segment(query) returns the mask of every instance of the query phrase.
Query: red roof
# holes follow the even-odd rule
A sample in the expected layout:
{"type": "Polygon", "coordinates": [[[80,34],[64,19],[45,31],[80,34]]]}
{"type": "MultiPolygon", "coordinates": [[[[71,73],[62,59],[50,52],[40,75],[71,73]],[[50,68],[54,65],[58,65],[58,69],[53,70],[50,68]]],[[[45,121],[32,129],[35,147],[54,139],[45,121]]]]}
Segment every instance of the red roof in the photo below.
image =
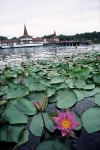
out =
{"type": "Polygon", "coordinates": [[[33,37],[29,35],[28,36],[27,28],[26,30],[26,25],[24,23],[24,31],[23,35],[18,38],[24,37],[22,38],[26,37],[24,38],[29,37],[33,37]]]}
{"type": "Polygon", "coordinates": [[[24,23],[24,34],[22,35],[27,36],[28,35],[27,28],[26,30],[26,25],[24,23]]]}

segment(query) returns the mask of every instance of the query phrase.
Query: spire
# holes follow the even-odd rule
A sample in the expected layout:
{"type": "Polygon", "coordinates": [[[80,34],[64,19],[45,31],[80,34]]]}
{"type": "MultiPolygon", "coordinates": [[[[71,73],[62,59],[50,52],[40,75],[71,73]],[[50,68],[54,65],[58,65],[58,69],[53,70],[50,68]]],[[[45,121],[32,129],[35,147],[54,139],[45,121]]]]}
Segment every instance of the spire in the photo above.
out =
{"type": "Polygon", "coordinates": [[[24,35],[28,35],[28,34],[25,24],[24,25],[24,35]]]}
{"type": "Polygon", "coordinates": [[[56,32],[54,30],[54,34],[53,37],[56,37],[56,32]]]}

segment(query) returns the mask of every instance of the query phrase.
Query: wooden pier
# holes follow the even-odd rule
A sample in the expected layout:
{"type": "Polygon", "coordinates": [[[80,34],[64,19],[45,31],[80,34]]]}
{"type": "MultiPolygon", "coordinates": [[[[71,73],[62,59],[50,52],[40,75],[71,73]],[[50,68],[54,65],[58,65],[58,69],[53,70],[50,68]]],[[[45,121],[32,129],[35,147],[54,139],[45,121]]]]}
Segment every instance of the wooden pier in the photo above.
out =
{"type": "Polygon", "coordinates": [[[58,42],[54,42],[44,43],[44,46],[74,46],[87,45],[92,45],[92,42],[90,41],[60,41],[58,42]]]}

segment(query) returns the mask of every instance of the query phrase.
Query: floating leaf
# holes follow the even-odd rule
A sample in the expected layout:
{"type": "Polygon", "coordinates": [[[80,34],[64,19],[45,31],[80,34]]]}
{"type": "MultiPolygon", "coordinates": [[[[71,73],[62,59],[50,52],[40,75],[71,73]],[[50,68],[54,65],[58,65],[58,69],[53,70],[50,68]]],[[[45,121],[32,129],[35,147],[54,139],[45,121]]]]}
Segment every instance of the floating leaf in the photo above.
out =
{"type": "Polygon", "coordinates": [[[82,114],[82,119],[83,125],[87,132],[92,133],[100,130],[100,107],[92,107],[90,108],[85,110],[82,114]]]}
{"type": "Polygon", "coordinates": [[[74,91],[77,97],[77,100],[80,101],[84,98],[84,94],[82,90],[76,89],[74,91]]]}
{"type": "Polygon", "coordinates": [[[72,150],[71,146],[70,145],[67,140],[59,138],[49,138],[45,140],[39,144],[36,148],[36,150],[72,150]]]}
{"type": "Polygon", "coordinates": [[[71,107],[76,103],[77,99],[76,94],[72,91],[68,89],[64,90],[61,91],[61,89],[58,93],[57,98],[58,99],[57,103],[57,107],[62,109],[71,107]]]}
{"type": "Polygon", "coordinates": [[[38,66],[34,66],[32,69],[33,72],[38,72],[42,69],[38,66]]]}
{"type": "Polygon", "coordinates": [[[48,97],[49,97],[55,94],[56,89],[52,87],[48,87],[46,90],[46,93],[48,97]]]}
{"type": "Polygon", "coordinates": [[[4,110],[4,114],[5,114],[10,124],[16,124],[23,123],[27,123],[27,116],[26,116],[20,111],[19,110],[17,107],[16,109],[15,102],[14,100],[10,100],[7,104],[4,110]]]}
{"type": "Polygon", "coordinates": [[[62,83],[57,84],[54,86],[56,89],[57,90],[64,88],[68,88],[68,84],[67,84],[64,82],[62,83]]]}
{"type": "Polygon", "coordinates": [[[46,79],[42,78],[44,79],[42,79],[39,81],[40,83],[45,85],[46,86],[50,86],[50,81],[46,79]]]}
{"type": "Polygon", "coordinates": [[[100,106],[100,93],[96,93],[98,94],[95,94],[94,98],[94,102],[98,105],[100,106]]]}
{"type": "Polygon", "coordinates": [[[25,87],[26,85],[28,88],[28,86],[36,81],[36,78],[33,76],[29,76],[26,78],[24,78],[25,87]]]}
{"type": "Polygon", "coordinates": [[[7,93],[7,98],[10,99],[21,97],[25,96],[29,94],[29,89],[26,87],[21,86],[19,87],[18,87],[14,89],[9,89],[9,91],[7,93]]]}
{"type": "Polygon", "coordinates": [[[90,69],[85,67],[84,68],[80,68],[82,69],[74,72],[76,77],[79,79],[84,79],[85,80],[89,77],[90,69]]]}
{"type": "Polygon", "coordinates": [[[46,86],[38,82],[32,82],[32,84],[31,82],[29,86],[28,86],[31,92],[32,91],[42,91],[46,89],[46,86]]]}
{"type": "Polygon", "coordinates": [[[10,79],[8,78],[13,78],[17,77],[17,73],[16,75],[14,72],[7,72],[9,73],[5,73],[5,78],[10,79]]]}
{"type": "Polygon", "coordinates": [[[60,76],[53,76],[50,83],[52,84],[64,82],[64,78],[60,76]]]}
{"type": "Polygon", "coordinates": [[[15,101],[14,106],[16,106],[16,108],[22,112],[24,113],[22,114],[33,115],[37,113],[35,108],[33,104],[32,106],[32,102],[27,100],[28,99],[22,98],[17,98],[15,101]]]}
{"type": "Polygon", "coordinates": [[[74,111],[71,111],[72,114],[75,114],[75,122],[79,122],[81,124],[73,129],[75,130],[78,130],[82,128],[82,122],[81,117],[78,115],[79,114],[74,111]]]}
{"type": "Polygon", "coordinates": [[[31,101],[35,101],[38,100],[41,104],[42,100],[43,96],[44,98],[45,93],[43,92],[34,92],[34,94],[29,94],[31,95],[26,96],[27,99],[31,101]]]}
{"type": "Polygon", "coordinates": [[[71,79],[69,78],[64,81],[68,84],[69,88],[75,88],[75,79],[71,79]]]}
{"type": "Polygon", "coordinates": [[[84,79],[85,80],[89,77],[90,69],[86,67],[80,68],[76,67],[72,70],[69,70],[68,72],[71,78],[72,77],[77,77],[79,79],[84,79]]]}
{"type": "Polygon", "coordinates": [[[28,138],[29,134],[27,130],[26,130],[22,132],[19,140],[18,143],[14,148],[14,149],[22,145],[23,144],[25,144],[28,140],[28,138]]]}
{"type": "Polygon", "coordinates": [[[0,141],[11,142],[13,142],[18,143],[19,139],[21,133],[24,128],[24,125],[14,125],[2,124],[0,127],[0,141]]]}
{"type": "Polygon", "coordinates": [[[99,83],[100,83],[100,73],[95,73],[97,74],[94,74],[93,78],[94,82],[99,83]]]}
{"type": "MultiPolygon", "coordinates": [[[[30,127],[29,127],[32,133],[36,136],[41,136],[43,129],[44,126],[41,114],[40,113],[38,114],[34,116],[33,116],[32,120],[30,124],[30,127]]],[[[43,113],[43,115],[47,129],[52,132],[54,131],[53,128],[54,124],[53,123],[49,118],[47,113],[43,113]]]]}
{"type": "Polygon", "coordinates": [[[100,92],[100,88],[98,87],[97,87],[92,90],[84,90],[83,92],[86,98],[87,97],[94,96],[95,94],[100,92]]]}

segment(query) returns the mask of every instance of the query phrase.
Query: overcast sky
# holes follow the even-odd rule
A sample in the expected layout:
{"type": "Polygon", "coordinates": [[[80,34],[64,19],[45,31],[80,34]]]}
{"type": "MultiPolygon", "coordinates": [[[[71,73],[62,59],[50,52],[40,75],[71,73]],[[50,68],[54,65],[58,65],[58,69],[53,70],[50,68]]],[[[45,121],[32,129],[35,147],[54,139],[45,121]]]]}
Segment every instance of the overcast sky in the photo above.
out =
{"type": "Polygon", "coordinates": [[[23,35],[24,26],[24,22],[27,28],[28,34],[34,37],[41,37],[45,35],[53,34],[55,29],[57,35],[63,34],[64,35],[73,35],[77,33],[91,32],[96,31],[100,31],[100,18],[99,20],[100,14],[100,7],[99,3],[100,0],[0,0],[0,36],[7,36],[8,38],[17,37],[23,35]]]}

